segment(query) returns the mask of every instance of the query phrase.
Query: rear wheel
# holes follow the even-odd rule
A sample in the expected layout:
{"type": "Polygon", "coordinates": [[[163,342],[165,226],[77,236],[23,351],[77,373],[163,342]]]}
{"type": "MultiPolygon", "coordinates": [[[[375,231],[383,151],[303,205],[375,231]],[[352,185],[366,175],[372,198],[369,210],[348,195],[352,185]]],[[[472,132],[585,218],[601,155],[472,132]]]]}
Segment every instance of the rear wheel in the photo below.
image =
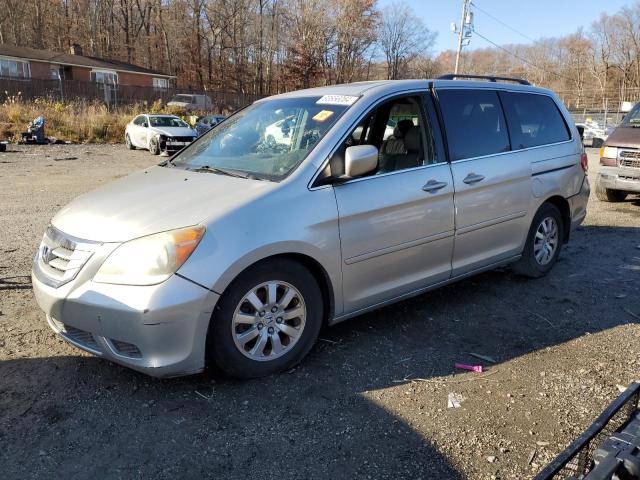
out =
{"type": "Polygon", "coordinates": [[[215,309],[208,332],[207,345],[208,357],[224,372],[238,378],[251,378],[264,376],[291,368],[301,361],[315,343],[322,323],[323,313],[323,303],[320,289],[313,275],[301,265],[291,260],[279,259],[263,262],[247,270],[238,276],[226,290],[215,309]]]}
{"type": "Polygon", "coordinates": [[[617,190],[609,189],[602,186],[597,181],[595,190],[596,192],[596,196],[600,201],[607,202],[621,202],[625,200],[627,196],[627,193],[617,190]]]}
{"type": "Polygon", "coordinates": [[[131,150],[135,150],[135,146],[132,144],[129,134],[125,135],[125,141],[127,149],[131,150]]]}
{"type": "Polygon", "coordinates": [[[561,250],[564,230],[562,215],[556,206],[546,202],[540,208],[534,217],[521,259],[512,268],[518,274],[533,278],[538,278],[547,274],[553,267],[561,250]]]}

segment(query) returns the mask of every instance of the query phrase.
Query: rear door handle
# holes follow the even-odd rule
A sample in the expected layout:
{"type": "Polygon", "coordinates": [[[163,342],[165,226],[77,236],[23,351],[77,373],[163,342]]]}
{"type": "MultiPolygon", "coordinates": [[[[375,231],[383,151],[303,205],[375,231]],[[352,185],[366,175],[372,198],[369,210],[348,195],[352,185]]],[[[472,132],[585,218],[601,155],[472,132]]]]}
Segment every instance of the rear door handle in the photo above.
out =
{"type": "Polygon", "coordinates": [[[427,182],[422,188],[423,191],[427,192],[432,193],[441,189],[447,186],[447,182],[439,182],[435,180],[432,179],[427,182]]]}
{"type": "Polygon", "coordinates": [[[479,175],[474,173],[469,173],[463,180],[464,183],[469,184],[474,184],[481,181],[485,178],[483,175],[479,175]]]}

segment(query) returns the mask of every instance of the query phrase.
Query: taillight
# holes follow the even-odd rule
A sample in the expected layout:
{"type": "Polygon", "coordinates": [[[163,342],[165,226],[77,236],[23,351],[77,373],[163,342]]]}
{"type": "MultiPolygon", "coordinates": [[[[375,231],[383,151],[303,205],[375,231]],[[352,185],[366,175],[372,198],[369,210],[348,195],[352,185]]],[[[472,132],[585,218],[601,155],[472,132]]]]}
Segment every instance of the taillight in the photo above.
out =
{"type": "Polygon", "coordinates": [[[581,156],[581,166],[584,172],[586,173],[588,170],[588,157],[586,153],[584,151],[581,156]]]}

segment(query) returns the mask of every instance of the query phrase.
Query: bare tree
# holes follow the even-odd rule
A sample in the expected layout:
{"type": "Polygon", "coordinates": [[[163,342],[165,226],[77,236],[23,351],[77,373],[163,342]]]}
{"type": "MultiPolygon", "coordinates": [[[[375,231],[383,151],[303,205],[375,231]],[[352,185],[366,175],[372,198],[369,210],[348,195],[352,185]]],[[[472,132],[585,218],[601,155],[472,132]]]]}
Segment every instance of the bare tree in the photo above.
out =
{"type": "Polygon", "coordinates": [[[410,61],[419,54],[429,50],[434,44],[436,33],[429,30],[424,24],[420,18],[416,17],[407,5],[402,3],[395,3],[383,9],[379,32],[378,43],[386,58],[387,68],[387,78],[392,79],[399,78],[402,72],[402,68],[410,61]]]}

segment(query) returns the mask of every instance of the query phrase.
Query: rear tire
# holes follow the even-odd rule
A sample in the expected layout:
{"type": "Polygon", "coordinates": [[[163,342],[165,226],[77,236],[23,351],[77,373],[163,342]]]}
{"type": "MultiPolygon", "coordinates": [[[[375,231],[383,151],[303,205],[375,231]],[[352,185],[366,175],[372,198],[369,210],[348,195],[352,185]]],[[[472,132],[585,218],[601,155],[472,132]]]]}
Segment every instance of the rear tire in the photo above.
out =
{"type": "Polygon", "coordinates": [[[602,186],[597,181],[595,190],[596,196],[600,201],[607,202],[611,202],[615,203],[624,201],[627,197],[627,193],[617,190],[609,189],[602,186]]]}
{"type": "Polygon", "coordinates": [[[564,231],[564,223],[559,209],[551,203],[544,203],[539,209],[532,222],[521,259],[513,265],[513,270],[516,274],[532,278],[539,278],[546,275],[553,267],[556,262],[563,243],[564,231]]]}
{"type": "Polygon", "coordinates": [[[135,150],[136,148],[132,143],[130,138],[128,134],[125,137],[125,141],[127,149],[130,150],[135,150]]]}
{"type": "Polygon", "coordinates": [[[315,278],[305,267],[294,261],[286,259],[271,259],[258,264],[242,272],[227,288],[214,309],[207,337],[207,358],[228,375],[243,379],[262,377],[289,369],[298,364],[308,353],[317,339],[323,320],[323,304],[321,291],[315,278]],[[286,300],[288,291],[294,292],[290,300],[286,300]],[[273,298],[269,290],[274,284],[273,298]]]}

